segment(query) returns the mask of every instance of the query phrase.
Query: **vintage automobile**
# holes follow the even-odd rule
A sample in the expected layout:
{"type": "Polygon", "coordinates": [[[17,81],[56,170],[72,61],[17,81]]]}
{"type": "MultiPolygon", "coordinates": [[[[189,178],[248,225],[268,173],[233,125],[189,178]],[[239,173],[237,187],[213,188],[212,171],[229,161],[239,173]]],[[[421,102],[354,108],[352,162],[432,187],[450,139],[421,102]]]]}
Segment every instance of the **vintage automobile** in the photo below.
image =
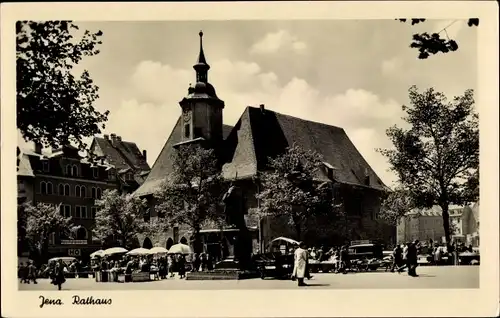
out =
{"type": "Polygon", "coordinates": [[[378,243],[362,242],[364,243],[352,244],[349,248],[349,255],[351,263],[352,268],[358,271],[372,271],[376,270],[383,265],[384,254],[383,253],[383,245],[378,243]]]}
{"type": "Polygon", "coordinates": [[[294,250],[300,243],[296,241],[285,237],[278,237],[271,241],[267,248],[268,252],[254,256],[254,261],[262,279],[269,277],[280,279],[289,279],[292,275],[294,264],[294,250]]]}

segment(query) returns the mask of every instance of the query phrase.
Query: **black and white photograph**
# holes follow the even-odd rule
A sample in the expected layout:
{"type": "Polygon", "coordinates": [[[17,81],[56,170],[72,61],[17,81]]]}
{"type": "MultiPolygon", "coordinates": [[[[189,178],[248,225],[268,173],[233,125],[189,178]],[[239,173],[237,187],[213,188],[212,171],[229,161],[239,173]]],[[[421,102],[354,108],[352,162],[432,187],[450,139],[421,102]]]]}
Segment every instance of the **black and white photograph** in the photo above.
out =
{"type": "MultiPolygon", "coordinates": [[[[421,291],[481,292],[485,265],[496,267],[497,279],[498,251],[498,237],[483,234],[498,230],[498,174],[490,175],[491,188],[483,176],[499,170],[481,158],[492,150],[498,165],[498,141],[483,146],[483,114],[498,114],[495,97],[483,96],[480,66],[480,29],[492,24],[475,13],[445,19],[409,13],[373,18],[307,18],[200,19],[188,17],[196,2],[186,4],[186,19],[80,18],[30,19],[18,16],[9,29],[15,31],[15,51],[9,57],[15,77],[15,99],[1,106],[10,107],[17,125],[7,135],[16,149],[16,173],[2,193],[2,222],[6,213],[18,223],[9,222],[9,240],[2,233],[2,250],[9,244],[9,261],[17,265],[2,269],[2,276],[14,281],[16,297],[34,295],[33,308],[72,311],[75,304],[118,309],[116,291],[133,291],[134,300],[147,290],[163,295],[180,291],[195,304],[189,293],[205,291],[276,291],[269,297],[280,298],[280,290],[307,293],[315,291],[341,292],[363,290],[367,297],[392,290],[397,294],[421,291]],[[6,199],[18,207],[6,209],[6,199]]],[[[6,131],[2,128],[2,183],[4,187],[4,158],[14,150],[5,148],[6,131]]],[[[498,133],[498,118],[488,130],[488,135],[498,133]]],[[[389,297],[377,306],[393,306],[389,297]]],[[[442,299],[445,308],[455,301],[442,299]]]]}

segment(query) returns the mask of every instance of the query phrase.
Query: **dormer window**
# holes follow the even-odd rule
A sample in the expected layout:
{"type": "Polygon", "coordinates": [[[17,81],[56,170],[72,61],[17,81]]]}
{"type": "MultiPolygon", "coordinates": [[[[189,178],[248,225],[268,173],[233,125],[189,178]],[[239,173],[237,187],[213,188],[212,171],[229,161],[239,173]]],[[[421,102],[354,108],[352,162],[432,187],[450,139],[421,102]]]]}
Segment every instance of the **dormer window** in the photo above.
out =
{"type": "Polygon", "coordinates": [[[49,172],[49,164],[48,160],[42,160],[42,168],[43,172],[49,172]]]}
{"type": "Polygon", "coordinates": [[[326,172],[328,179],[333,180],[334,178],[333,174],[334,168],[332,165],[327,162],[323,162],[323,163],[325,166],[326,172]]]}
{"type": "Polygon", "coordinates": [[[108,179],[111,180],[115,180],[115,172],[113,170],[109,170],[108,173],[108,179]]]}
{"type": "Polygon", "coordinates": [[[93,173],[93,177],[96,178],[100,177],[99,176],[99,169],[97,167],[93,167],[95,168],[92,168],[93,173]]]}

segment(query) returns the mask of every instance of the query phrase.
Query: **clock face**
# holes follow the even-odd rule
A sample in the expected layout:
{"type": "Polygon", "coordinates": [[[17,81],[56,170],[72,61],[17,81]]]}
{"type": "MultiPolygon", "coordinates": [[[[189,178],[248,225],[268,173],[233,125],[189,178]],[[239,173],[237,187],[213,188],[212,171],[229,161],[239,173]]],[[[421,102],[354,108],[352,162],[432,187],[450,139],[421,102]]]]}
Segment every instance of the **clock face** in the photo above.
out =
{"type": "Polygon", "coordinates": [[[191,117],[191,113],[188,109],[188,111],[184,111],[183,114],[183,118],[185,122],[189,121],[191,117]]]}

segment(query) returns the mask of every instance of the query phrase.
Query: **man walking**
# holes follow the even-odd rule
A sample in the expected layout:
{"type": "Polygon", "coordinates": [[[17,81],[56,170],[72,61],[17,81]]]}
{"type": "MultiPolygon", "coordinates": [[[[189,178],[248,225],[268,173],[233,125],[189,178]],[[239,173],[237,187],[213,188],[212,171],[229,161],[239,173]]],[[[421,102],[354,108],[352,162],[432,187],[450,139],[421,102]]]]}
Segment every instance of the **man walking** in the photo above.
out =
{"type": "Polygon", "coordinates": [[[299,248],[296,249],[294,255],[294,267],[292,276],[298,279],[298,286],[308,286],[304,283],[304,279],[306,275],[307,259],[307,250],[305,249],[305,245],[302,241],[299,245],[299,248]]]}
{"type": "Polygon", "coordinates": [[[402,256],[403,250],[402,250],[400,245],[396,245],[395,249],[393,251],[393,262],[391,270],[392,273],[396,269],[399,274],[401,271],[400,267],[402,262],[402,256]]]}
{"type": "Polygon", "coordinates": [[[414,242],[409,244],[408,249],[407,261],[408,269],[408,275],[413,277],[417,277],[418,276],[416,273],[417,262],[418,246],[419,242],[420,241],[416,240],[414,242]]]}

